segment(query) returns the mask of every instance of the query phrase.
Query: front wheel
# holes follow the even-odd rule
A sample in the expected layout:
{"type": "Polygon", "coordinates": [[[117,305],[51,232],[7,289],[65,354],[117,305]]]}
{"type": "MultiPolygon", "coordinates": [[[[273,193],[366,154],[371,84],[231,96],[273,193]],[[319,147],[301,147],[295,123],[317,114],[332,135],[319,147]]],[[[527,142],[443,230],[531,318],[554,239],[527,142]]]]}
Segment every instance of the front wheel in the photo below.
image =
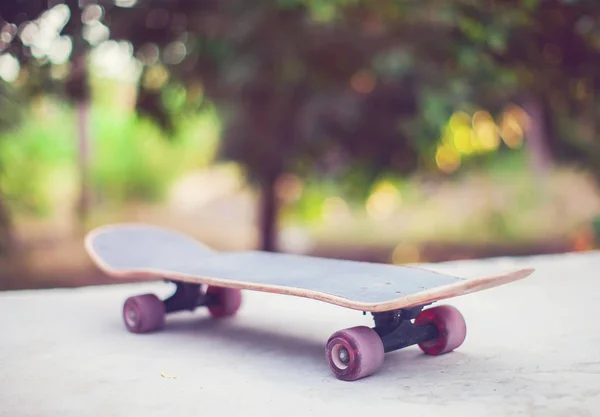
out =
{"type": "Polygon", "coordinates": [[[326,358],[331,369],[338,379],[346,381],[352,381],[360,379],[370,375],[376,372],[383,362],[384,356],[384,347],[380,337],[373,329],[365,326],[358,326],[336,332],[329,339],[326,345],[326,358]]]}

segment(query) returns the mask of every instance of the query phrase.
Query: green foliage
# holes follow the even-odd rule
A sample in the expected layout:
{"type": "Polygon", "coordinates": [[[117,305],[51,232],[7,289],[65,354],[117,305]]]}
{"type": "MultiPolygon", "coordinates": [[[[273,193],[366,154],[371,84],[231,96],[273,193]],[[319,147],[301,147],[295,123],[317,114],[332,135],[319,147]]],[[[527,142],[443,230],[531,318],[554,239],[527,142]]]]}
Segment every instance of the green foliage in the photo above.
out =
{"type": "MultiPolygon", "coordinates": [[[[180,119],[173,140],[166,140],[163,132],[151,121],[137,116],[129,111],[105,105],[93,107],[90,111],[90,136],[92,161],[91,176],[94,189],[100,196],[103,203],[120,204],[130,200],[157,201],[163,198],[168,187],[175,178],[187,171],[205,166],[212,161],[218,144],[219,122],[213,111],[180,119]]],[[[45,110],[32,111],[26,121],[17,129],[4,132],[0,137],[0,166],[4,167],[0,175],[0,187],[12,209],[22,214],[48,215],[55,207],[57,195],[73,195],[76,182],[76,115],[74,109],[51,102],[45,102],[45,110]]]]}
{"type": "Polygon", "coordinates": [[[117,201],[136,200],[155,200],[161,198],[165,188],[176,172],[176,168],[165,172],[163,163],[167,160],[171,162],[172,157],[157,127],[146,120],[137,120],[132,114],[121,117],[114,112],[100,112],[94,108],[93,117],[93,168],[94,188],[99,190],[111,200],[117,201]]]}
{"type": "MultiPolygon", "coordinates": [[[[523,94],[553,95],[554,113],[565,112],[574,100],[568,86],[573,77],[596,78],[600,68],[580,66],[592,56],[595,31],[583,24],[597,13],[599,5],[588,1],[528,0],[520,2],[493,1],[477,2],[462,0],[451,2],[336,0],[275,0],[253,3],[225,0],[215,9],[208,2],[171,1],[167,15],[153,12],[163,8],[161,0],[146,0],[141,8],[123,8],[106,5],[101,21],[109,27],[112,38],[130,41],[137,55],[151,42],[158,47],[160,61],[145,64],[144,74],[159,67],[168,72],[168,84],[148,87],[143,81],[137,108],[170,130],[171,120],[186,112],[196,111],[202,106],[187,97],[189,90],[202,85],[201,103],[212,102],[226,121],[224,139],[240,152],[222,152],[246,166],[252,177],[264,182],[274,172],[294,171],[301,159],[311,170],[322,166],[331,153],[343,152],[346,169],[332,170],[339,172],[359,170],[372,179],[383,169],[406,172],[432,165],[434,147],[444,123],[455,110],[480,107],[493,113],[523,94]],[[544,47],[555,45],[564,59],[550,64],[544,47]],[[183,47],[186,55],[175,63],[167,57],[175,44],[183,47]],[[164,16],[163,29],[149,22],[149,17],[164,16]],[[386,154],[404,154],[403,163],[395,164],[386,154]],[[397,102],[385,99],[385,92],[394,92],[397,102]],[[359,146],[353,131],[365,138],[359,146]],[[581,55],[567,57],[572,51],[582,51],[581,55]],[[371,107],[383,110],[369,115],[371,107]],[[581,73],[574,75],[572,68],[579,67],[581,73]],[[368,125],[378,126],[367,134],[368,125]]],[[[68,24],[66,31],[77,31],[78,24],[68,24]]]]}
{"type": "Polygon", "coordinates": [[[22,120],[23,115],[21,109],[23,102],[13,87],[6,83],[0,80],[0,132],[16,128],[22,120]]]}
{"type": "Polygon", "coordinates": [[[182,120],[173,139],[168,141],[162,131],[150,120],[138,117],[134,113],[116,111],[106,108],[95,108],[93,112],[92,140],[94,148],[93,159],[93,178],[94,186],[104,198],[113,203],[122,203],[129,200],[158,201],[164,198],[169,185],[181,174],[190,170],[205,166],[212,161],[218,140],[218,127],[216,118],[209,113],[182,120]]]}
{"type": "Polygon", "coordinates": [[[48,214],[51,209],[51,197],[56,185],[52,181],[56,178],[52,175],[62,166],[71,164],[74,159],[74,135],[73,129],[75,125],[73,115],[62,107],[56,107],[49,113],[42,115],[38,112],[30,112],[25,122],[19,128],[6,131],[0,136],[0,165],[3,169],[0,173],[0,189],[5,196],[9,206],[21,212],[39,215],[48,214]]]}
{"type": "MultiPolygon", "coordinates": [[[[568,120],[581,127],[578,115],[585,106],[596,106],[600,76],[598,31],[594,24],[600,5],[593,1],[525,0],[520,2],[459,0],[452,2],[337,0],[277,0],[258,2],[223,0],[216,9],[211,3],[173,0],[165,14],[163,0],[146,0],[140,8],[123,8],[106,5],[102,21],[110,29],[110,38],[128,40],[139,58],[150,42],[158,48],[159,61],[145,62],[137,109],[167,127],[195,124],[194,115],[210,102],[224,121],[222,156],[236,160],[261,184],[271,184],[277,175],[291,171],[303,176],[324,176],[341,185],[343,193],[366,193],[383,172],[406,174],[425,169],[436,169],[436,150],[450,116],[459,109],[471,113],[481,108],[497,116],[507,103],[532,97],[548,105],[547,120],[568,120]],[[165,71],[167,81],[155,86],[144,78],[155,71],[165,71]],[[184,46],[185,56],[175,62],[167,58],[173,45],[184,46]],[[164,16],[161,22],[148,23],[156,16],[164,16]],[[572,87],[584,82],[585,88],[572,87]]],[[[171,136],[155,129],[147,121],[104,111],[95,116],[94,138],[99,160],[95,180],[106,195],[159,198],[172,173],[158,173],[184,158],[200,158],[200,153],[184,151],[177,144],[159,145],[161,139],[171,136]],[[114,154],[122,155],[122,162],[111,161],[114,154]]],[[[554,126],[548,134],[558,157],[599,154],[593,132],[581,140],[554,126]]],[[[176,127],[174,133],[196,142],[176,127]]],[[[599,170],[590,158],[585,164],[599,170]]]]}

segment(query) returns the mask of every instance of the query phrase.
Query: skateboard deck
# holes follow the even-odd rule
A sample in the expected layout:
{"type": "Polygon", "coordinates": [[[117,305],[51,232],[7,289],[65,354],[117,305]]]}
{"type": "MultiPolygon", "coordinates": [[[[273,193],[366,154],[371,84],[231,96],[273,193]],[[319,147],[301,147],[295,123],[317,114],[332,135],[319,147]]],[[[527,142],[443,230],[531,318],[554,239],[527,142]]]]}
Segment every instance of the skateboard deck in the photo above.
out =
{"type": "Polygon", "coordinates": [[[379,312],[411,307],[487,289],[524,278],[532,273],[534,269],[520,269],[497,275],[468,279],[415,267],[401,266],[257,251],[217,252],[198,241],[181,233],[153,226],[133,224],[118,224],[98,228],[89,233],[86,239],[86,248],[97,265],[110,276],[124,278],[164,279],[217,286],[276,293],[315,299],[351,309],[369,312],[379,312]]]}
{"type": "Polygon", "coordinates": [[[130,297],[124,302],[122,314],[125,325],[131,333],[147,333],[159,330],[164,325],[166,314],[181,311],[190,311],[205,306],[213,317],[222,318],[236,314],[241,304],[241,290],[253,290],[315,299],[350,309],[372,313],[375,326],[357,326],[337,331],[326,342],[326,358],[331,371],[339,380],[352,381],[374,374],[383,362],[383,354],[416,345],[427,355],[439,355],[454,351],[466,338],[466,323],[461,313],[452,306],[444,305],[423,309],[428,305],[440,300],[484,290],[525,278],[535,270],[528,268],[491,276],[468,279],[419,268],[256,251],[219,252],[184,234],[159,227],[141,224],[117,224],[97,228],[86,235],[85,246],[93,261],[109,275],[126,279],[165,280],[175,282],[176,289],[172,296],[162,300],[152,293],[130,297]]]}

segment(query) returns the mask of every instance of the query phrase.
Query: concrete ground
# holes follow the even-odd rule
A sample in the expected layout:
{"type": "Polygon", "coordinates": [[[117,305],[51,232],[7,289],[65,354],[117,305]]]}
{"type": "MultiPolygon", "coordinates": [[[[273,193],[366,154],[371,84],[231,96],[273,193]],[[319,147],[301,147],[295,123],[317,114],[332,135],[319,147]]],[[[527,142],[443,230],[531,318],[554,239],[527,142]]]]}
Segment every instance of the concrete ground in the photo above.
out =
{"type": "Polygon", "coordinates": [[[56,417],[108,416],[361,416],[365,415],[422,416],[600,416],[600,337],[597,321],[600,314],[598,270],[600,263],[600,252],[547,257],[458,262],[434,266],[438,269],[470,277],[518,267],[537,267],[537,272],[526,280],[447,301],[462,310],[468,325],[467,341],[455,352],[439,357],[426,357],[415,347],[388,354],[379,373],[360,381],[345,382],[334,379],[325,362],[324,343],[333,331],[358,324],[371,324],[369,316],[311,300],[276,295],[247,292],[239,317],[219,322],[208,319],[204,311],[169,316],[164,332],[142,336],[126,333],[120,317],[121,303],[127,296],[150,291],[166,296],[172,288],[160,283],[1,293],[0,303],[0,415],[9,417],[32,416],[56,417]]]}

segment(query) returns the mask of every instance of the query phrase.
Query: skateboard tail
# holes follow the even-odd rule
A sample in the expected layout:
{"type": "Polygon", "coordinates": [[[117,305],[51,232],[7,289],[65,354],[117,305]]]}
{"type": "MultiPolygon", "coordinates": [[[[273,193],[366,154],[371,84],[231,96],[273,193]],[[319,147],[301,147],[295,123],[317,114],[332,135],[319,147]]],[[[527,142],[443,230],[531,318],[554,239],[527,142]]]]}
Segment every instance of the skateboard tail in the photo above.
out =
{"type": "Polygon", "coordinates": [[[217,251],[205,244],[183,233],[157,226],[144,224],[143,226],[137,223],[119,223],[100,226],[88,232],[84,239],[84,245],[88,253],[93,256],[96,251],[93,246],[93,242],[103,235],[115,233],[129,229],[133,229],[144,230],[148,232],[162,233],[166,233],[182,241],[186,241],[192,244],[204,252],[212,254],[217,254],[217,251]]]}

